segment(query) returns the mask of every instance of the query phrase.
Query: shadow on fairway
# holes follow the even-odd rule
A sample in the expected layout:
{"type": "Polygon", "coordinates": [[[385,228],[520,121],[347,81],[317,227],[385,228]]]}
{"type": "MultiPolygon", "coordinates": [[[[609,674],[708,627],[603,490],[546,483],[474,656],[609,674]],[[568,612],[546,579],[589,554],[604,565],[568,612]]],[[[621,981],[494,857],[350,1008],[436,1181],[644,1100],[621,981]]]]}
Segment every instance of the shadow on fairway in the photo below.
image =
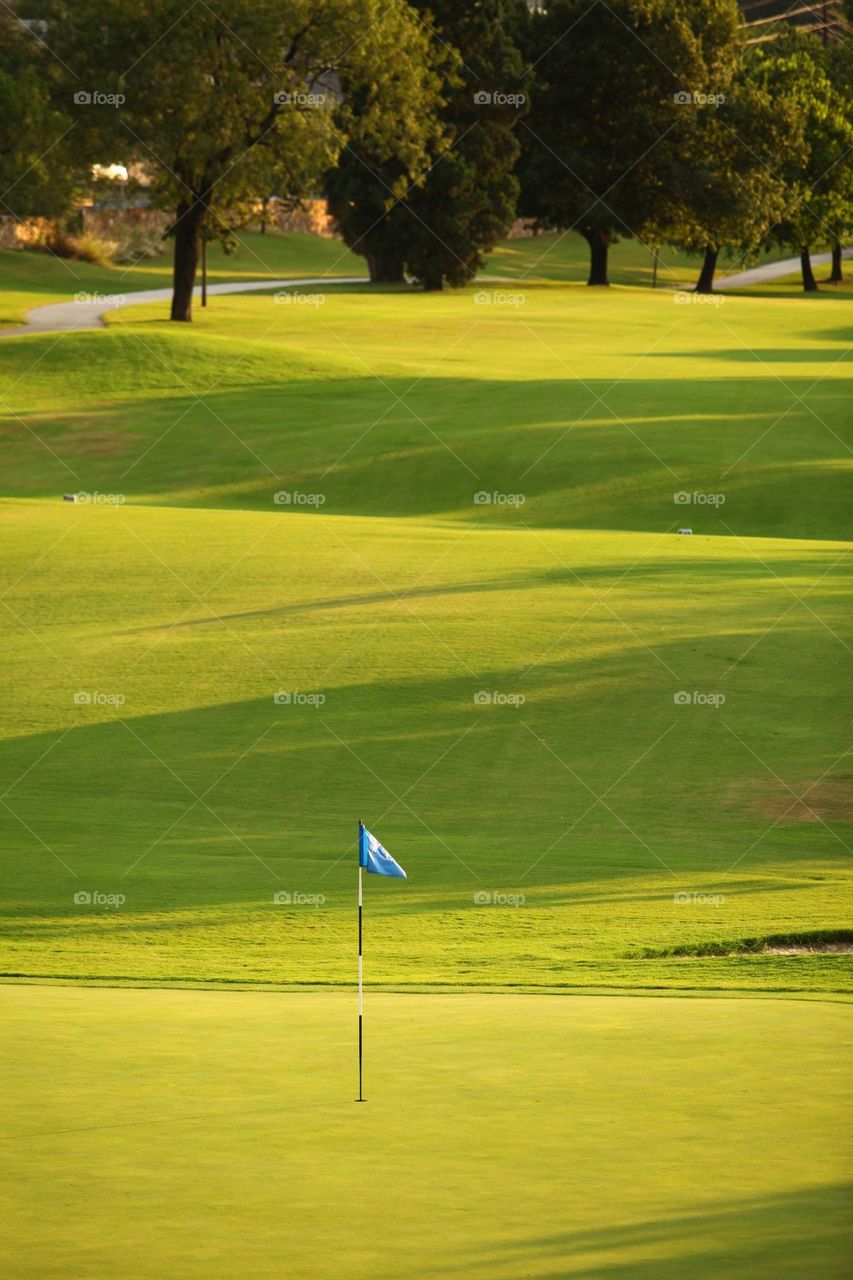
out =
{"type": "MultiPolygon", "coordinates": [[[[102,396],[62,416],[38,410],[39,389],[28,377],[29,400],[6,430],[4,449],[15,484],[13,496],[59,495],[69,488],[124,495],[127,502],[262,510],[284,518],[299,505],[275,505],[278,490],[321,495],[323,515],[429,516],[492,526],[667,531],[687,522],[699,534],[838,539],[849,532],[844,409],[850,382],[838,377],[714,377],[714,366],[727,361],[738,369],[756,361],[744,349],[693,353],[709,361],[707,377],[619,379],[561,377],[524,380],[352,376],[352,369],[285,348],[253,350],[211,391],[209,370],[218,339],[197,336],[168,359],[180,361],[177,376],[138,349],[112,351],[113,341],[97,345],[102,396]],[[139,381],[139,401],[121,394],[130,371],[139,381]],[[680,507],[675,494],[702,495],[680,507]]],[[[63,360],[47,349],[37,377],[82,377],[92,362],[86,347],[71,371],[74,345],[93,335],[70,335],[62,341],[63,360]]],[[[765,351],[766,360],[827,360],[841,351],[765,351]]],[[[15,380],[20,362],[12,344],[0,350],[6,375],[15,380]]]]}

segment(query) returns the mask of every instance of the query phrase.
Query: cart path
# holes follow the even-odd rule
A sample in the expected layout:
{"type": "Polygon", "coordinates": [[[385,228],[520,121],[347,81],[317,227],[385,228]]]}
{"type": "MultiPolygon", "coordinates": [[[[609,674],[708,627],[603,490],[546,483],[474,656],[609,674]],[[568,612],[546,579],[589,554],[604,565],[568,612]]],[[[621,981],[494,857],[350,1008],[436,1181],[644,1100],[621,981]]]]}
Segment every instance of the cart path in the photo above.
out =
{"type": "MultiPolygon", "coordinates": [[[[774,280],[800,271],[800,258],[796,257],[750,269],[727,276],[720,276],[714,287],[718,291],[731,288],[741,288],[774,280]]],[[[831,264],[831,253],[811,254],[813,268],[831,264]]],[[[843,249],[842,258],[847,259],[853,256],[853,249],[843,249]]]]}
{"type": "MultiPolygon", "coordinates": [[[[172,287],[126,293],[80,293],[77,300],[38,306],[27,312],[25,325],[0,329],[0,338],[30,333],[42,333],[74,331],[104,327],[104,317],[111,312],[126,307],[171,300],[172,287]]],[[[306,286],[370,283],[367,277],[331,277],[327,276],[218,283],[208,286],[208,295],[231,294],[272,289],[287,289],[306,286]]],[[[201,290],[199,285],[194,290],[194,299],[200,298],[201,290]]]]}

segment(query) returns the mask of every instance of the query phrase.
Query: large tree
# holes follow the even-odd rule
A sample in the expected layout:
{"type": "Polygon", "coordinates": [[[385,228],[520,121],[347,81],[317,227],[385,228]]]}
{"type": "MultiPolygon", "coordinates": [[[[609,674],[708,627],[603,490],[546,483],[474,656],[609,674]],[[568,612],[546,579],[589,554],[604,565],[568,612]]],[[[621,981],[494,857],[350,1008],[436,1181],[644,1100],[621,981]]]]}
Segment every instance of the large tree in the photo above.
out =
{"type": "MultiPolygon", "coordinates": [[[[836,165],[833,181],[837,197],[834,209],[829,212],[828,219],[830,226],[832,262],[829,284],[843,284],[842,248],[844,241],[853,234],[853,150],[848,149],[840,158],[836,165]]],[[[829,75],[837,94],[848,99],[853,85],[853,40],[847,39],[831,46],[827,52],[827,67],[829,75]]]]}
{"type": "MultiPolygon", "coordinates": [[[[397,129],[392,112],[381,109],[387,87],[417,76],[416,49],[409,35],[416,20],[405,3],[388,4],[382,0],[209,0],[188,7],[184,0],[153,0],[130,6],[126,0],[41,0],[51,47],[73,71],[74,107],[82,132],[98,137],[104,147],[137,157],[151,174],[153,202],[174,210],[174,284],[172,320],[189,320],[204,222],[227,223],[229,207],[244,203],[279,164],[283,173],[300,171],[302,156],[318,155],[317,176],[346,141],[333,120],[338,83],[367,86],[374,104],[372,119],[378,133],[397,129]]],[[[389,98],[391,109],[400,97],[396,91],[389,98]]]]}
{"type": "Polygon", "coordinates": [[[428,163],[415,166],[402,148],[379,159],[371,139],[344,153],[326,182],[332,206],[347,243],[366,256],[374,280],[401,280],[405,268],[429,290],[467,283],[483,263],[486,253],[509,229],[515,217],[518,187],[513,171],[519,147],[514,133],[527,108],[529,85],[516,35],[527,14],[523,0],[480,0],[464,5],[445,0],[412,0],[432,38],[432,62],[439,79],[440,109],[430,135],[428,163]]]}
{"type": "Polygon", "coordinates": [[[806,158],[802,121],[788,100],[773,95],[753,78],[754,55],[748,50],[742,66],[730,85],[724,101],[712,109],[695,111],[684,147],[681,179],[671,197],[669,225],[664,228],[662,238],[682,249],[704,255],[696,288],[698,293],[712,293],[719,253],[726,248],[742,260],[750,257],[785,214],[791,202],[790,190],[778,171],[786,160],[806,158]]]}
{"type": "Polygon", "coordinates": [[[589,5],[587,0],[553,0],[542,13],[534,14],[530,29],[530,56],[537,77],[532,114],[523,124],[522,212],[535,218],[541,227],[578,231],[588,243],[590,255],[589,285],[607,285],[608,246],[616,240],[669,222],[689,160],[687,145],[695,111],[715,110],[715,103],[726,95],[737,60],[738,14],[735,0],[609,0],[607,5],[589,5]]]}
{"type": "Polygon", "coordinates": [[[804,291],[813,293],[818,288],[811,261],[811,250],[822,245],[835,246],[853,225],[853,121],[849,108],[849,53],[834,53],[811,35],[792,33],[757,49],[755,74],[777,98],[787,100],[802,123],[806,149],[805,158],[794,149],[783,154],[778,172],[787,185],[790,197],[786,212],[769,234],[767,240],[799,253],[804,291]]]}
{"type": "Polygon", "coordinates": [[[418,7],[425,9],[438,39],[455,50],[461,62],[457,73],[447,79],[442,119],[451,142],[435,159],[425,178],[414,187],[405,203],[407,263],[414,276],[429,290],[440,290],[445,282],[457,287],[469,281],[484,263],[487,252],[508,232],[516,216],[519,186],[513,170],[520,150],[515,131],[528,106],[530,78],[514,36],[522,20],[519,0],[480,0],[463,6],[452,0],[417,0],[418,7]]]}
{"type": "Polygon", "coordinates": [[[403,280],[406,258],[405,220],[399,207],[407,192],[451,140],[439,117],[445,78],[459,61],[451,51],[431,38],[427,27],[421,23],[409,36],[416,48],[412,61],[418,72],[416,81],[399,81],[399,99],[392,114],[399,127],[396,132],[375,129],[370,87],[344,81],[340,125],[349,140],[325,176],[325,188],[330,210],[348,247],[365,257],[373,283],[398,283],[403,280]]]}

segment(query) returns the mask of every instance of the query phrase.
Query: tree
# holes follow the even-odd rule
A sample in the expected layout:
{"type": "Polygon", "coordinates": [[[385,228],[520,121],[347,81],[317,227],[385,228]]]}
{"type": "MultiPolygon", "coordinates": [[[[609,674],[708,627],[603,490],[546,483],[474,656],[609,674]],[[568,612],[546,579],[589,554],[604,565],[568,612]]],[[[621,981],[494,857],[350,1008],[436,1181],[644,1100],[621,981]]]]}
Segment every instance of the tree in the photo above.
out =
{"type": "MultiPolygon", "coordinates": [[[[381,104],[387,86],[408,78],[413,49],[408,34],[415,20],[407,6],[375,0],[220,0],[187,6],[184,0],[148,0],[146,4],[128,5],[125,0],[42,0],[52,48],[77,74],[75,111],[82,128],[96,136],[104,147],[122,143],[125,153],[136,156],[152,174],[152,202],[175,211],[172,320],[189,321],[203,225],[216,220],[228,226],[228,209],[253,197],[274,168],[298,173],[306,156],[317,156],[317,178],[345,142],[332,121],[338,82],[369,85],[375,104],[381,104]]],[[[377,131],[394,126],[377,105],[373,113],[377,131]]]]}
{"type": "Polygon", "coordinates": [[[37,33],[29,30],[9,9],[0,8],[0,117],[7,123],[0,134],[0,211],[19,220],[32,216],[57,217],[68,210],[85,173],[71,152],[69,136],[74,126],[70,116],[50,101],[54,65],[37,33]]]}
{"type": "MultiPolygon", "coordinates": [[[[833,237],[831,246],[832,258],[831,273],[827,282],[831,284],[843,284],[842,248],[843,242],[853,231],[853,153],[848,150],[837,163],[834,181],[839,198],[836,210],[830,215],[833,237]]],[[[837,94],[849,98],[850,88],[853,83],[853,43],[848,39],[829,47],[827,53],[829,74],[837,94]]],[[[849,1],[848,16],[853,18],[853,0],[849,1]]]]}
{"type": "MultiPolygon", "coordinates": [[[[513,35],[522,20],[518,0],[480,0],[477,4],[459,5],[456,0],[429,0],[428,14],[437,38],[457,51],[461,63],[456,74],[447,75],[442,119],[451,142],[436,158],[425,178],[410,192],[404,207],[407,264],[415,277],[429,290],[441,290],[445,282],[455,287],[468,283],[483,264],[487,253],[509,230],[516,216],[519,186],[514,169],[521,148],[514,133],[528,106],[530,78],[513,35]]],[[[417,0],[417,7],[427,10],[424,0],[417,0]]]]}
{"type": "Polygon", "coordinates": [[[373,283],[400,283],[404,277],[406,249],[402,218],[398,206],[419,175],[451,140],[439,120],[442,83],[441,68],[457,65],[452,52],[431,39],[428,29],[420,24],[408,34],[413,45],[411,61],[417,78],[389,86],[389,95],[396,89],[396,102],[386,108],[398,127],[393,131],[377,129],[375,118],[376,103],[370,87],[344,82],[340,126],[349,138],[335,165],[326,172],[324,183],[330,211],[348,247],[364,256],[373,283]]]}
{"type": "Polygon", "coordinates": [[[372,280],[401,281],[406,268],[429,290],[441,290],[445,284],[462,285],[472,278],[497,240],[508,231],[515,217],[518,183],[512,172],[519,149],[514,132],[527,107],[528,81],[515,35],[527,12],[522,0],[478,0],[477,4],[460,5],[450,0],[413,0],[432,36],[432,64],[438,79],[432,100],[440,109],[428,132],[429,160],[417,168],[401,147],[379,158],[371,138],[343,154],[336,171],[327,177],[327,190],[347,244],[366,255],[372,280]]]}
{"type": "Polygon", "coordinates": [[[668,224],[676,210],[690,160],[688,144],[695,112],[713,110],[716,101],[725,95],[737,62],[738,14],[735,0],[609,0],[607,5],[591,6],[584,0],[553,0],[545,12],[532,15],[529,55],[537,73],[532,117],[523,123],[524,143],[521,212],[535,218],[541,228],[579,231],[590,247],[589,285],[608,285],[608,248],[616,239],[668,224]]]}
{"type": "Polygon", "coordinates": [[[756,54],[756,74],[776,97],[788,101],[801,121],[806,145],[806,157],[785,151],[779,171],[788,188],[790,198],[785,214],[768,236],[769,241],[795,250],[800,257],[804,292],[818,291],[811,261],[811,250],[821,244],[838,245],[853,221],[853,175],[851,171],[853,144],[853,124],[847,102],[849,60],[824,47],[817,38],[804,34],[790,34],[767,46],[758,46],[756,54]]]}
{"type": "Polygon", "coordinates": [[[683,157],[689,160],[673,195],[671,218],[663,234],[667,242],[687,251],[704,255],[696,290],[700,293],[712,293],[719,253],[727,247],[743,259],[751,256],[785,213],[790,201],[787,185],[778,172],[784,157],[805,159],[802,122],[790,104],[771,95],[766,87],[754,82],[751,75],[753,60],[748,51],[744,63],[731,83],[724,102],[711,109],[694,113],[683,157]]]}

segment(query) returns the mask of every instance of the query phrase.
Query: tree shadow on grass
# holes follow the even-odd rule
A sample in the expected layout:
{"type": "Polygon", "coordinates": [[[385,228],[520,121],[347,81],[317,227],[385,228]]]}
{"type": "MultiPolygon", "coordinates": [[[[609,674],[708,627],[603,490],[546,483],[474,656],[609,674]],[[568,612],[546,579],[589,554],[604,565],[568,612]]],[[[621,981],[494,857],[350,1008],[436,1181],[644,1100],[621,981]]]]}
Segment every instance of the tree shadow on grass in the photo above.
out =
{"type": "Polygon", "coordinates": [[[834,1280],[846,1278],[853,1237],[849,1208],[852,1188],[845,1183],[736,1201],[721,1201],[670,1217],[598,1229],[568,1230],[560,1234],[524,1239],[505,1245],[487,1242],[481,1225],[477,1242],[467,1253],[454,1255],[453,1274],[475,1275],[504,1274],[509,1259],[514,1257],[517,1274],[536,1280],[682,1280],[834,1280]]]}
{"type": "Polygon", "coordinates": [[[281,516],[304,507],[275,505],[274,493],[321,494],[323,515],[448,518],[477,524],[665,532],[684,521],[703,533],[791,537],[841,538],[848,532],[843,409],[850,382],[841,378],[776,378],[562,379],[519,380],[442,378],[314,378],[261,382],[258,368],[244,384],[191,395],[159,392],[135,401],[110,396],[57,418],[25,409],[5,429],[1,448],[14,480],[11,496],[59,495],[70,487],[124,495],[126,501],[214,508],[261,510],[281,516]],[[687,510],[674,501],[678,492],[701,495],[687,510]]]}

